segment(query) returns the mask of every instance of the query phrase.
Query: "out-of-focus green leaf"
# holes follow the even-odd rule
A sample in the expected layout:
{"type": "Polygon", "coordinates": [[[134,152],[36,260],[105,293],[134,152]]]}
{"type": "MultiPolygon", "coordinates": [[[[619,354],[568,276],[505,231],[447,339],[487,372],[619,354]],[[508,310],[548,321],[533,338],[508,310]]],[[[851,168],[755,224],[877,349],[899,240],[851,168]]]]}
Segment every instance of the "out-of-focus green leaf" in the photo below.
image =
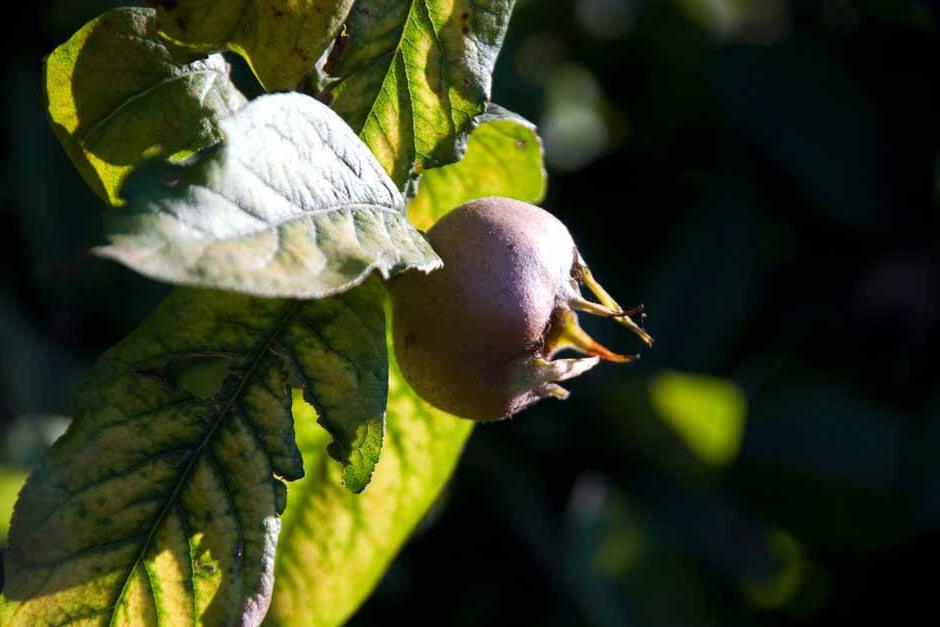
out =
{"type": "Polygon", "coordinates": [[[778,562],[778,567],[772,570],[764,576],[744,583],[743,594],[748,601],[756,607],[767,610],[780,608],[795,597],[804,583],[807,565],[803,550],[798,541],[790,534],[784,531],[778,530],[768,533],[768,547],[778,562]]]}
{"type": "Polygon", "coordinates": [[[460,162],[426,171],[421,177],[417,195],[410,202],[408,208],[409,218],[417,228],[425,230],[446,213],[460,204],[485,196],[502,196],[537,204],[544,198],[548,178],[543,164],[542,143],[533,124],[521,117],[492,104],[479,119],[479,123],[469,135],[466,152],[460,162]]]}
{"type": "Polygon", "coordinates": [[[746,399],[742,391],[733,383],[711,377],[684,374],[676,372],[663,372],[654,376],[648,383],[650,402],[655,413],[668,424],[699,459],[712,466],[726,466],[734,460],[741,446],[746,419],[746,399]]]}
{"type": "Polygon", "coordinates": [[[376,280],[336,297],[308,302],[255,298],[233,293],[176,290],[147,321],[99,360],[77,395],[74,420],[65,435],[48,451],[44,463],[31,475],[16,506],[4,566],[7,581],[0,618],[2,625],[58,624],[80,620],[116,624],[259,624],[269,604],[273,586],[274,554],[287,492],[282,481],[303,477],[302,456],[295,443],[291,388],[298,385],[319,409],[319,419],[334,437],[329,451],[344,461],[345,469],[335,468],[335,486],[363,490],[381,450],[388,377],[383,304],[384,291],[376,280]]]}
{"type": "Polygon", "coordinates": [[[448,164],[459,159],[462,147],[462,135],[471,128],[473,119],[483,111],[490,94],[491,74],[509,22],[515,0],[360,0],[350,15],[345,33],[339,40],[324,70],[334,81],[325,94],[334,109],[343,116],[371,148],[384,168],[400,186],[414,173],[448,164]]]}
{"type": "Polygon", "coordinates": [[[218,120],[240,108],[246,101],[229,79],[229,67],[221,55],[196,56],[162,40],[157,33],[155,11],[138,8],[119,8],[111,11],[88,23],[64,44],[55,49],[45,61],[44,91],[53,129],[79,172],[97,194],[112,204],[119,203],[118,190],[124,178],[142,155],[154,148],[168,154],[193,151],[218,142],[222,137],[217,126],[218,120]]]}
{"type": "Polygon", "coordinates": [[[407,221],[404,199],[366,147],[333,111],[309,96],[293,93],[261,96],[220,124],[227,141],[204,150],[179,165],[152,158],[138,167],[121,190],[129,205],[109,210],[105,224],[113,244],[98,251],[148,276],[171,282],[240,291],[266,296],[318,298],[341,292],[361,282],[375,269],[386,277],[407,267],[428,271],[441,265],[427,241],[407,221]]]}
{"type": "Polygon", "coordinates": [[[339,470],[322,454],[325,433],[316,427],[312,418],[300,419],[297,423],[298,441],[303,453],[307,476],[289,487],[290,504],[284,515],[281,542],[277,556],[275,593],[266,625],[332,626],[342,624],[369,594],[408,536],[438,495],[453,470],[473,424],[429,407],[407,386],[393,360],[391,368],[386,445],[368,490],[357,497],[342,488],[339,470]]]}
{"type": "Polygon", "coordinates": [[[161,0],[154,3],[159,6],[159,26],[162,33],[176,42],[203,51],[230,49],[240,54],[248,61],[259,80],[268,91],[295,90],[340,30],[353,4],[352,0],[161,0]]]}
{"type": "Polygon", "coordinates": [[[17,496],[28,476],[28,471],[19,468],[7,467],[0,467],[0,545],[5,543],[14,506],[17,496]]]}
{"type": "Polygon", "coordinates": [[[676,543],[642,504],[614,487],[602,476],[584,475],[573,486],[559,544],[562,568],[572,592],[591,624],[606,627],[625,625],[687,625],[691,627],[703,627],[705,623],[699,619],[704,598],[700,584],[676,543]]]}

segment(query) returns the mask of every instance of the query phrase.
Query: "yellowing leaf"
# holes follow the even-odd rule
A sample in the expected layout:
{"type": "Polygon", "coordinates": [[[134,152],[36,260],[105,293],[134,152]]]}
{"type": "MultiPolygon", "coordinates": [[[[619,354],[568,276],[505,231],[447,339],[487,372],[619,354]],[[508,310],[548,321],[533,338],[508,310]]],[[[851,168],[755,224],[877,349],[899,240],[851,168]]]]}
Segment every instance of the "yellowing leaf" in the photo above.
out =
{"type": "Polygon", "coordinates": [[[196,56],[162,40],[156,32],[155,15],[151,9],[121,8],[110,11],[88,23],[64,44],[55,49],[45,61],[44,92],[53,129],[74,164],[91,188],[105,200],[113,204],[119,204],[118,190],[124,178],[141,156],[154,148],[168,154],[193,151],[215,143],[222,138],[217,126],[218,120],[240,108],[246,101],[229,80],[229,66],[220,55],[196,56]]]}
{"type": "Polygon", "coordinates": [[[289,486],[289,506],[284,514],[281,541],[277,557],[274,599],[266,624],[323,627],[342,624],[370,593],[395,555],[442,489],[453,471],[473,423],[431,408],[409,388],[393,360],[391,365],[386,444],[368,490],[357,496],[343,489],[339,469],[323,455],[322,449],[326,434],[309,419],[297,421],[298,438],[308,475],[289,486]]]}
{"type": "Polygon", "coordinates": [[[470,129],[474,118],[482,112],[490,96],[491,74],[509,22],[514,0],[360,0],[350,15],[345,33],[339,40],[325,68],[326,73],[335,79],[325,95],[333,107],[361,136],[396,183],[401,186],[411,174],[456,161],[461,155],[461,136],[470,129]]]}
{"type": "Polygon", "coordinates": [[[163,0],[158,3],[161,32],[178,43],[206,51],[230,49],[239,53],[248,61],[259,80],[268,91],[296,90],[305,76],[312,71],[317,60],[338,33],[350,10],[354,0],[163,0]]]}
{"type": "Polygon", "coordinates": [[[233,293],[177,290],[138,329],[100,358],[77,394],[74,421],[29,479],[17,503],[4,558],[6,581],[0,621],[4,626],[69,623],[153,625],[161,624],[258,625],[266,613],[273,587],[274,556],[286,494],[283,481],[303,476],[302,458],[294,439],[291,386],[302,386],[334,440],[329,449],[345,463],[335,469],[337,483],[361,492],[370,478],[382,444],[387,375],[383,290],[374,280],[335,298],[306,302],[254,298],[233,293]]]}
{"type": "Polygon", "coordinates": [[[543,199],[547,184],[547,175],[544,167],[542,143],[533,124],[517,115],[491,104],[483,115],[479,117],[478,124],[469,135],[466,152],[460,161],[443,167],[429,170],[422,175],[417,195],[410,201],[408,208],[409,218],[417,228],[425,230],[446,213],[463,203],[486,196],[502,196],[536,204],[543,199]]]}

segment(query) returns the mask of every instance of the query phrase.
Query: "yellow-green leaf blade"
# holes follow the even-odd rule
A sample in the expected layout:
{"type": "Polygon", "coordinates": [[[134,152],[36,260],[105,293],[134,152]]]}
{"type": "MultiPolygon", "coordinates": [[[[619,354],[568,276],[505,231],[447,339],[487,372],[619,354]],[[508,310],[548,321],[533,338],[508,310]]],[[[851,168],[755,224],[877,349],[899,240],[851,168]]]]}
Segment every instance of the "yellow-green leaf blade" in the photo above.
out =
{"type": "Polygon", "coordinates": [[[312,426],[312,420],[298,420],[297,431],[308,476],[289,486],[290,505],[284,514],[281,544],[277,555],[275,593],[266,625],[340,626],[370,593],[415,526],[434,501],[452,473],[473,424],[430,407],[409,388],[393,360],[391,367],[387,424],[387,443],[368,490],[356,497],[343,489],[339,470],[322,454],[326,434],[312,426]]]}
{"type": "Polygon", "coordinates": [[[417,195],[409,202],[408,211],[410,220],[418,229],[427,230],[437,220],[454,208],[468,201],[487,196],[502,196],[537,204],[543,199],[547,185],[547,175],[544,167],[542,142],[534,125],[525,119],[491,103],[485,113],[479,117],[478,124],[469,135],[466,152],[460,161],[443,167],[429,170],[422,175],[417,195]]]}
{"type": "Polygon", "coordinates": [[[70,158],[85,180],[98,195],[112,204],[119,204],[118,190],[123,180],[141,156],[152,148],[168,154],[193,151],[215,143],[222,138],[216,122],[241,107],[246,101],[229,79],[229,67],[220,55],[197,57],[162,40],[157,33],[155,15],[151,9],[119,8],[108,12],[85,25],[70,39],[51,53],[44,63],[44,87],[50,119],[55,132],[70,158]]]}
{"type": "Polygon", "coordinates": [[[461,154],[461,136],[471,128],[474,117],[483,112],[490,95],[491,76],[511,15],[514,0],[364,0],[358,2],[347,23],[347,30],[337,44],[326,67],[326,73],[336,80],[328,90],[331,106],[346,119],[372,149],[381,164],[397,184],[402,185],[411,174],[456,161],[461,154]]]}
{"type": "Polygon", "coordinates": [[[340,30],[353,4],[352,0],[177,0],[158,2],[161,33],[180,44],[204,51],[228,49],[238,52],[248,61],[259,80],[268,91],[295,90],[340,30]]]}
{"type": "Polygon", "coordinates": [[[268,607],[273,585],[274,555],[286,493],[281,479],[295,480],[303,475],[302,459],[294,441],[291,388],[302,383],[308,396],[320,406],[336,441],[355,459],[345,460],[355,490],[370,475],[380,447],[387,378],[382,287],[373,281],[338,298],[307,302],[254,298],[234,293],[176,290],[147,321],[99,360],[78,392],[73,423],[31,476],[17,503],[4,562],[6,582],[0,620],[3,625],[57,624],[81,619],[93,624],[259,624],[268,607]],[[331,340],[338,333],[359,352],[348,355],[331,340]],[[356,364],[354,372],[337,364],[345,359],[356,364]]]}
{"type": "Polygon", "coordinates": [[[19,492],[26,480],[28,475],[28,471],[16,467],[4,466],[0,468],[0,547],[4,544],[6,540],[15,501],[19,492]]]}

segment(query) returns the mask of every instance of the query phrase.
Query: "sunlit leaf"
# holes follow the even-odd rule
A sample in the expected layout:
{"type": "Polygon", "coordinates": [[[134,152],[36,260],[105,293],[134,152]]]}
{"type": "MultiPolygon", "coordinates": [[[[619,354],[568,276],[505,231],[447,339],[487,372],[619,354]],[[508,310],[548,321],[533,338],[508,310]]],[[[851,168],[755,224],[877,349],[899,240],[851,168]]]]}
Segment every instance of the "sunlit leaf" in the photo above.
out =
{"type": "Polygon", "coordinates": [[[287,492],[282,480],[298,480],[303,474],[302,456],[295,443],[291,387],[302,386],[334,440],[329,450],[344,461],[345,470],[325,459],[318,463],[334,468],[337,490],[365,488],[382,444],[387,374],[383,290],[375,280],[335,298],[307,302],[255,298],[233,293],[176,290],[147,321],[99,360],[76,397],[74,421],[30,478],[17,504],[4,561],[6,584],[0,624],[7,626],[78,622],[145,625],[201,622],[209,625],[258,624],[266,613],[273,587],[274,554],[287,492]]]}
{"type": "Polygon", "coordinates": [[[334,109],[343,116],[371,148],[386,171],[400,186],[414,172],[451,163],[459,158],[462,134],[469,130],[475,117],[483,111],[490,94],[491,76],[508,24],[514,0],[360,0],[350,15],[345,33],[338,42],[324,70],[336,80],[325,94],[334,109]]]}
{"type": "Polygon", "coordinates": [[[674,372],[663,372],[653,377],[649,383],[650,403],[655,413],[670,426],[689,448],[705,463],[716,466],[725,466],[734,460],[741,446],[746,418],[746,400],[742,391],[731,382],[710,377],[690,375],[674,372]]]}
{"type": "Polygon", "coordinates": [[[368,490],[357,496],[343,489],[339,469],[322,454],[326,434],[310,419],[297,421],[297,432],[308,475],[289,486],[289,505],[283,517],[281,541],[277,557],[275,594],[266,624],[281,625],[331,626],[342,624],[374,588],[394,556],[440,492],[452,472],[473,424],[433,409],[417,397],[405,383],[393,361],[391,369],[386,444],[368,490]]]}
{"type": "Polygon", "coordinates": [[[183,163],[168,163],[156,157],[140,165],[121,190],[129,204],[106,213],[106,227],[113,244],[98,251],[146,275],[170,282],[236,290],[266,296],[317,298],[347,290],[378,269],[385,277],[409,267],[429,271],[441,263],[427,242],[407,221],[404,199],[366,147],[334,112],[309,96],[295,93],[262,96],[220,124],[227,141],[197,153],[183,163]]]}
{"type": "Polygon", "coordinates": [[[230,49],[244,56],[265,88],[270,91],[292,90],[297,88],[338,33],[353,4],[353,0],[158,0],[161,32],[178,43],[207,51],[230,49]]]}
{"type": "Polygon", "coordinates": [[[542,143],[533,124],[523,118],[491,104],[469,136],[465,155],[457,163],[426,171],[421,178],[417,194],[410,202],[408,208],[409,217],[417,228],[425,230],[446,213],[462,203],[485,196],[502,196],[533,203],[541,202],[545,194],[547,178],[543,162],[542,143]]]}
{"type": "Polygon", "coordinates": [[[5,543],[14,506],[17,496],[20,490],[25,482],[29,471],[13,467],[0,467],[0,547],[5,543]]]}
{"type": "Polygon", "coordinates": [[[99,196],[115,205],[118,201],[118,189],[133,165],[149,149],[156,148],[167,154],[193,151],[213,144],[221,139],[217,121],[241,107],[246,101],[229,80],[229,67],[221,55],[197,56],[165,42],[157,35],[154,10],[120,7],[88,23],[64,44],[54,50],[45,61],[44,89],[52,125],[70,158],[86,181],[99,196]]]}

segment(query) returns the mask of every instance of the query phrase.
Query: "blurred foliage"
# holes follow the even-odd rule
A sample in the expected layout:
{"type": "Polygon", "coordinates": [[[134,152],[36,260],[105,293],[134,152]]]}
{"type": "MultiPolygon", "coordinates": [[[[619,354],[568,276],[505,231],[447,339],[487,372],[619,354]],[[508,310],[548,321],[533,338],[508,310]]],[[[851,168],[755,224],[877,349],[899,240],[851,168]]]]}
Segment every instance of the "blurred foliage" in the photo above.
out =
{"type": "MultiPolygon", "coordinates": [[[[624,305],[644,301],[656,344],[636,367],[604,367],[573,383],[569,401],[541,404],[512,421],[476,429],[450,487],[350,624],[372,625],[420,614],[427,623],[455,625],[829,625],[898,620],[898,607],[911,615],[932,612],[933,580],[917,574],[940,555],[940,379],[935,356],[940,346],[940,255],[937,241],[940,83],[937,79],[939,6],[927,0],[520,0],[494,78],[494,101],[540,125],[550,169],[545,206],[566,221],[598,278],[624,305]]],[[[102,241],[98,202],[71,168],[44,119],[39,93],[40,59],[90,18],[116,3],[48,0],[17,9],[16,24],[24,39],[5,60],[2,206],[8,223],[0,276],[0,428],[8,435],[17,416],[69,413],[70,391],[96,355],[124,335],[152,309],[166,289],[83,253],[102,241]]],[[[612,323],[584,321],[592,335],[611,348],[637,349],[612,323]]],[[[232,56],[236,78],[249,70],[232,56]]]]}
{"type": "Polygon", "coordinates": [[[745,424],[746,412],[746,403],[742,393],[735,385],[721,380],[690,376],[672,372],[661,372],[649,382],[649,395],[651,404],[661,419],[671,426],[689,450],[696,454],[706,464],[724,466],[733,462],[739,450],[745,424]]]}

